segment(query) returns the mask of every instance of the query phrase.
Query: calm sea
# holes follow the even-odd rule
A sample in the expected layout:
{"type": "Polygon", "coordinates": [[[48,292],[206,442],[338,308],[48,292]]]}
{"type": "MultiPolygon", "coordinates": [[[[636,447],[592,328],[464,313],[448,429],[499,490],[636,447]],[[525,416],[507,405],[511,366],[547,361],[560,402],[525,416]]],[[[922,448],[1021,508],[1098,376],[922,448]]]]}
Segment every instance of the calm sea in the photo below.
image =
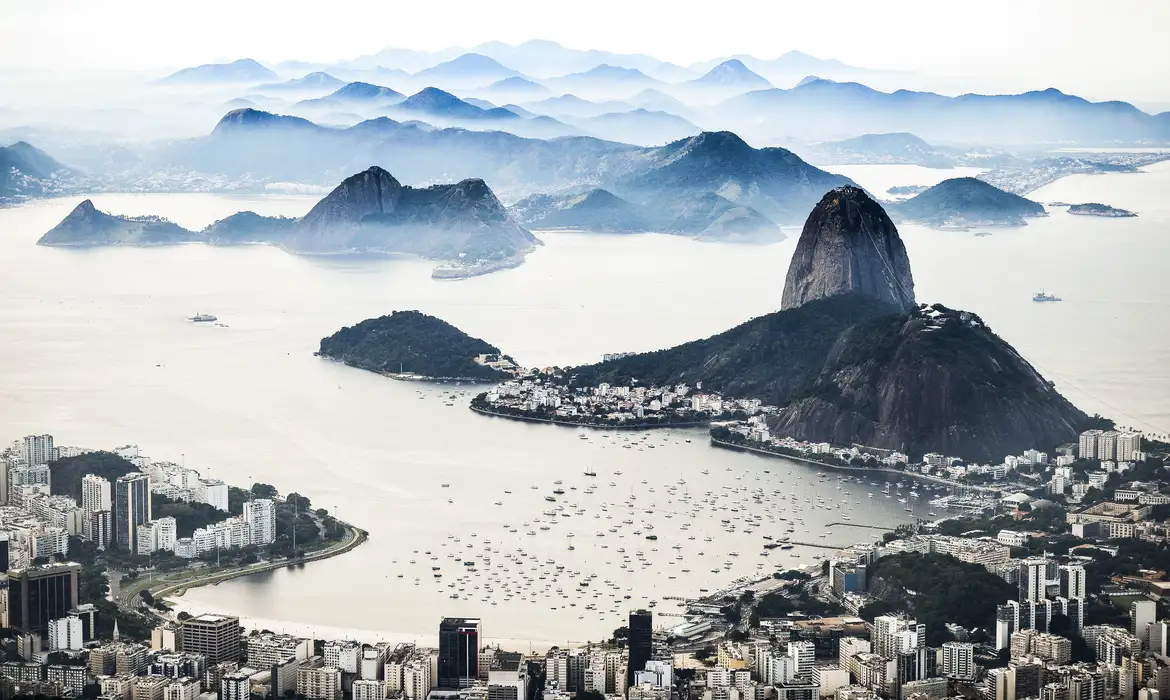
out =
{"type": "MultiPolygon", "coordinates": [[[[627,610],[654,600],[663,614],[681,610],[670,598],[812,561],[829,550],[803,546],[762,556],[765,533],[814,544],[843,545],[879,534],[857,524],[899,522],[928,512],[927,495],[885,498],[878,485],[820,480],[808,466],[711,449],[699,430],[628,436],[638,446],[622,447],[624,437],[494,420],[467,412],[465,389],[399,383],[312,357],[320,338],[348,324],[403,308],[435,314],[533,365],[589,363],[607,352],[650,350],[705,336],[778,308],[794,239],[765,246],[706,243],[662,235],[541,234],[546,244],[518,269],[453,283],[430,280],[430,263],[410,259],[297,257],[266,247],[214,248],[198,245],[142,249],[71,250],[36,247],[35,240],[77,204],[74,197],[0,209],[0,250],[6,263],[0,278],[0,365],[6,369],[0,417],[8,438],[51,431],[60,443],[96,447],[136,443],[152,458],[178,461],[235,484],[263,481],[297,492],[371,532],[370,542],[340,558],[188,592],[182,604],[190,609],[238,613],[257,626],[326,635],[431,640],[442,615],[481,616],[488,637],[541,645],[602,638],[622,623],[627,610]],[[215,313],[227,327],[188,323],[196,312],[215,313]],[[555,504],[544,500],[555,487],[567,491],[555,504]]],[[[1081,407],[1160,434],[1170,430],[1170,296],[1163,273],[1170,256],[1170,163],[1137,175],[1071,176],[1032,194],[1038,201],[1097,201],[1140,212],[1137,219],[1077,218],[1060,211],[1020,229],[989,229],[991,236],[903,227],[920,299],[975,311],[1081,407]],[[1042,289],[1065,298],[1060,304],[1034,304],[1030,295],[1042,289]]],[[[189,195],[98,195],[94,201],[103,211],[158,214],[196,228],[240,209],[300,216],[316,198],[189,195]]],[[[948,172],[905,166],[835,167],[875,192],[895,184],[932,184],[948,172]]]]}

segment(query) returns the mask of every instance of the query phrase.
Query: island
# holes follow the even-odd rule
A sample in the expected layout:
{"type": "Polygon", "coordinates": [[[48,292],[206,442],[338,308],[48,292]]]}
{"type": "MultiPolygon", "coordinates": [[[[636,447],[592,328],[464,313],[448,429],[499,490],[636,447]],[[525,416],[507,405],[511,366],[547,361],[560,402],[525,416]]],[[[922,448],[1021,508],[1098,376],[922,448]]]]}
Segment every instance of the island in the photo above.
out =
{"type": "Polygon", "coordinates": [[[1137,216],[1138,215],[1134,212],[1099,203],[1082,203],[1068,205],[1068,213],[1081,216],[1092,216],[1112,218],[1128,218],[1137,216]]]}
{"type": "Polygon", "coordinates": [[[925,224],[934,228],[964,230],[976,225],[1023,226],[1026,218],[1047,215],[1043,205],[1018,195],[1007,192],[976,178],[964,177],[949,179],[929,188],[906,200],[888,205],[890,214],[903,221],[925,224]]]}
{"type": "Polygon", "coordinates": [[[384,169],[375,166],[347,178],[301,218],[271,217],[248,211],[236,213],[195,232],[160,217],[115,215],[100,211],[88,198],[37,241],[40,246],[142,246],[200,242],[213,245],[272,244],[292,253],[315,255],[360,254],[407,254],[445,262],[432,276],[437,279],[461,278],[516,266],[541,242],[512,219],[483,179],[466,179],[457,183],[418,188],[404,186],[384,169]]]}
{"type": "Polygon", "coordinates": [[[412,309],[365,320],[351,327],[346,327],[321,340],[318,355],[350,366],[375,372],[398,379],[434,381],[498,382],[510,378],[516,369],[514,360],[486,341],[472,337],[447,322],[412,309]]]}

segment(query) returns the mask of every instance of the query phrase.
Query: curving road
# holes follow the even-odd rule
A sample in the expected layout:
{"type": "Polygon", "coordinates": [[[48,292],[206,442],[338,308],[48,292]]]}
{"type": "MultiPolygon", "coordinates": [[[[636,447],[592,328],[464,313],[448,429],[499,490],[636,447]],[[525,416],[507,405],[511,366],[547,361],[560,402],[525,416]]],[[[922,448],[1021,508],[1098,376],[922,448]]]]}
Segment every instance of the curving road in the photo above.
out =
{"type": "Polygon", "coordinates": [[[211,571],[206,567],[184,570],[153,576],[146,574],[133,581],[119,580],[116,584],[111,580],[111,590],[116,603],[122,608],[133,610],[141,604],[139,596],[145,590],[150,590],[155,599],[174,594],[180,594],[187,589],[207,585],[215,584],[238,577],[281,568],[291,565],[325,559],[345,553],[363,543],[369,537],[366,531],[346,525],[347,535],[345,539],[324,549],[308,552],[299,560],[283,559],[271,561],[262,561],[243,567],[211,571]]]}

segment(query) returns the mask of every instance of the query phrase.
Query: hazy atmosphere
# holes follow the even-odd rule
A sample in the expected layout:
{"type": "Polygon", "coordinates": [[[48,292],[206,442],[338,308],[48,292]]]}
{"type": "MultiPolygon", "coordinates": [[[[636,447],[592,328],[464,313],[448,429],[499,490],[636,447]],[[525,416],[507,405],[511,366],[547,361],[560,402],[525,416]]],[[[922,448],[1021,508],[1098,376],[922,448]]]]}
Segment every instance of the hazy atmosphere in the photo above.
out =
{"type": "Polygon", "coordinates": [[[0,5],[0,427],[0,696],[160,700],[1170,700],[1170,122],[1170,3],[1150,0],[777,2],[662,0],[384,2],[44,0],[0,5]]]}

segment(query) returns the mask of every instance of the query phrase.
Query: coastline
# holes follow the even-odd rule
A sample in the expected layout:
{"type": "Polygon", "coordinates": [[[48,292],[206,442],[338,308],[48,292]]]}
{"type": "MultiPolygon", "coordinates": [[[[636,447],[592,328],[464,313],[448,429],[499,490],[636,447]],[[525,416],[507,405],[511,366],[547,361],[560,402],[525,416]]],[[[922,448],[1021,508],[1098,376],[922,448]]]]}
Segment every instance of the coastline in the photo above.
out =
{"type": "Polygon", "coordinates": [[[854,473],[885,473],[944,485],[952,488],[976,490],[982,492],[996,492],[1000,490],[982,486],[965,484],[938,477],[884,467],[858,467],[838,465],[802,457],[794,456],[747,445],[742,445],[721,440],[711,437],[710,442],[712,446],[736,451],[743,451],[756,453],[770,457],[786,459],[808,463],[823,468],[854,473]]]}
{"type": "Polygon", "coordinates": [[[469,405],[469,409],[478,414],[526,422],[541,423],[571,427],[577,427],[601,430],[643,430],[667,428],[681,428],[710,426],[710,421],[670,423],[634,424],[623,424],[603,425],[555,419],[542,418],[502,413],[488,410],[469,405]]]}
{"type": "Polygon", "coordinates": [[[152,577],[135,580],[125,587],[120,584],[115,601],[120,607],[135,609],[137,600],[143,591],[150,591],[155,599],[161,600],[168,596],[181,596],[189,589],[218,584],[224,581],[334,557],[348,552],[364,543],[369,537],[368,531],[346,523],[347,536],[345,540],[328,547],[306,553],[299,559],[283,559],[276,561],[263,561],[243,567],[208,572],[201,569],[180,571],[173,579],[163,575],[157,581],[152,577]]]}
{"type": "Polygon", "coordinates": [[[324,355],[319,352],[313,352],[315,356],[352,368],[371,372],[375,374],[400,381],[413,381],[434,383],[438,384],[452,382],[475,384],[497,384],[501,379],[495,379],[468,377],[437,377],[406,372],[393,372],[374,370],[348,363],[343,360],[328,355],[324,355]]]}

